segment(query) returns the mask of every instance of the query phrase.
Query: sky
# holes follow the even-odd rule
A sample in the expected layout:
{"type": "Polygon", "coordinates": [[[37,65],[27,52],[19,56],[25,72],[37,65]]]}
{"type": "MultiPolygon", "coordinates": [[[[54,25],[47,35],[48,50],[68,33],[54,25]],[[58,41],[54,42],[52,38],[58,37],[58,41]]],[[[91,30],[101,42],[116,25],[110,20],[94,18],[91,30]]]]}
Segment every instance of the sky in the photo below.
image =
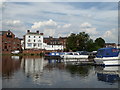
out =
{"type": "Polygon", "coordinates": [[[0,8],[2,8],[2,29],[3,31],[10,30],[18,37],[21,38],[26,34],[27,30],[31,30],[31,32],[35,32],[38,30],[42,33],[44,33],[44,37],[52,36],[55,37],[64,37],[68,36],[72,33],[74,33],[78,34],[79,32],[83,32],[83,31],[89,34],[91,39],[95,40],[97,38],[101,37],[108,43],[117,43],[118,41],[118,3],[116,2],[6,2],[1,5],[0,4],[0,8]]]}

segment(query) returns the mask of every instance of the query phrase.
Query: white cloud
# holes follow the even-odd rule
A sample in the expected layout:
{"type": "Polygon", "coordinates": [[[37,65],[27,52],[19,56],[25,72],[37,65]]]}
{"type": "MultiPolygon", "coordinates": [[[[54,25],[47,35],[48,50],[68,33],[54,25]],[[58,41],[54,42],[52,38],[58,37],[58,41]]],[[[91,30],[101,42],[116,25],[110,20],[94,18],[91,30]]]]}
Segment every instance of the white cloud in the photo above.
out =
{"type": "Polygon", "coordinates": [[[110,31],[106,31],[104,35],[103,36],[104,38],[108,38],[112,36],[112,32],[110,31]]]}
{"type": "MultiPolygon", "coordinates": [[[[26,30],[25,29],[20,27],[24,27],[28,29],[32,29],[33,33],[35,29],[39,29],[44,30],[45,28],[49,28],[52,30],[47,30],[50,31],[56,31],[54,35],[58,36],[58,34],[63,35],[67,35],[71,31],[75,33],[79,33],[82,30],[88,33],[93,37],[98,35],[101,36],[103,36],[101,35],[107,31],[105,30],[110,30],[111,28],[115,28],[117,27],[118,13],[117,15],[118,11],[117,9],[105,9],[105,8],[109,6],[109,3],[106,3],[106,5],[100,4],[96,4],[87,9],[88,8],[83,8],[87,6],[85,6],[81,7],[82,4],[76,7],[75,2],[74,4],[64,3],[54,3],[50,2],[46,3],[36,3],[32,2],[34,3],[5,3],[5,6],[3,10],[3,19],[6,20],[18,20],[18,19],[24,22],[24,26],[20,25],[19,24],[19,29],[18,36],[20,31],[21,32],[26,33],[22,31],[26,30]],[[98,6],[98,7],[101,6],[104,8],[102,11],[100,8],[96,8],[98,6]],[[96,7],[94,8],[96,9],[92,8],[92,7],[96,7]],[[82,22],[81,27],[80,24],[82,22]],[[49,21],[46,21],[44,20],[48,20],[49,21]],[[71,25],[67,24],[70,23],[71,25]],[[49,20],[50,18],[52,20],[49,20]],[[86,22],[85,22],[84,21],[88,21],[86,22]],[[51,26],[49,27],[46,26],[51,26]],[[53,21],[54,20],[56,21],[53,21]],[[89,23],[90,22],[92,23],[89,23]],[[32,24],[34,25],[31,25],[32,24]],[[92,26],[93,25],[95,26],[92,26]],[[51,27],[52,25],[52,28],[51,27]],[[42,27],[44,28],[41,28],[42,27]],[[68,28],[65,28],[66,27],[68,28]]],[[[8,22],[14,24],[14,29],[18,29],[18,22],[14,21],[15,22],[8,22]]],[[[12,25],[8,26],[4,26],[4,27],[11,28],[12,25]]],[[[115,5],[110,5],[110,7],[115,7],[115,5]]],[[[46,32],[48,35],[49,36],[49,32],[46,32]]],[[[3,29],[6,30],[6,29],[7,28],[3,29]]],[[[78,4],[77,2],[76,4],[78,4]]]]}
{"type": "Polygon", "coordinates": [[[65,24],[63,25],[58,25],[57,28],[65,29],[70,27],[72,25],[70,24],[65,24]]]}
{"type": "Polygon", "coordinates": [[[54,36],[55,32],[55,29],[44,29],[44,30],[43,34],[44,32],[44,36],[54,36]]]}
{"type": "Polygon", "coordinates": [[[51,19],[50,20],[41,22],[40,20],[40,22],[36,22],[31,26],[33,30],[34,29],[39,28],[43,26],[56,26],[58,24],[56,22],[51,19]]]}
{"type": "Polygon", "coordinates": [[[84,27],[82,28],[87,27],[91,27],[93,25],[89,24],[91,23],[85,22],[81,24],[80,27],[84,27]]]}
{"type": "Polygon", "coordinates": [[[20,24],[22,22],[19,20],[9,20],[5,22],[7,23],[5,24],[11,24],[15,25],[16,24],[20,24]]]}
{"type": "Polygon", "coordinates": [[[16,37],[18,37],[22,38],[23,36],[24,34],[25,36],[26,30],[29,28],[27,27],[26,27],[24,23],[22,21],[18,20],[4,20],[6,21],[2,21],[2,29],[3,31],[10,30],[14,33],[16,37]]]}
{"type": "Polygon", "coordinates": [[[84,29],[80,29],[85,32],[93,35],[93,34],[97,34],[98,33],[96,29],[97,28],[82,28],[84,29]]]}
{"type": "Polygon", "coordinates": [[[107,30],[102,36],[106,41],[111,42],[117,42],[118,40],[118,30],[117,29],[113,29],[111,30],[107,30]]]}
{"type": "Polygon", "coordinates": [[[68,28],[72,25],[70,24],[67,24],[63,25],[63,28],[68,28]]]}
{"type": "Polygon", "coordinates": [[[92,27],[92,24],[88,23],[89,22],[85,22],[80,25],[80,30],[90,34],[93,35],[98,34],[98,32],[95,27],[92,27]]]}

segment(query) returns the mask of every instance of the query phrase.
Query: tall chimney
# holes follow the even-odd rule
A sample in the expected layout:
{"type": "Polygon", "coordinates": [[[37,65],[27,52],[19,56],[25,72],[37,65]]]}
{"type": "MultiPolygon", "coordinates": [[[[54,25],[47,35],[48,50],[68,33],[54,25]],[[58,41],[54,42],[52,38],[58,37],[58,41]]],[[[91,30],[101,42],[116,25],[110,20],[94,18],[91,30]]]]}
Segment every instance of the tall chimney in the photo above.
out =
{"type": "Polygon", "coordinates": [[[35,32],[39,34],[39,31],[38,30],[35,32]]]}
{"type": "Polygon", "coordinates": [[[31,32],[29,31],[31,30],[27,30],[27,33],[31,32]]]}

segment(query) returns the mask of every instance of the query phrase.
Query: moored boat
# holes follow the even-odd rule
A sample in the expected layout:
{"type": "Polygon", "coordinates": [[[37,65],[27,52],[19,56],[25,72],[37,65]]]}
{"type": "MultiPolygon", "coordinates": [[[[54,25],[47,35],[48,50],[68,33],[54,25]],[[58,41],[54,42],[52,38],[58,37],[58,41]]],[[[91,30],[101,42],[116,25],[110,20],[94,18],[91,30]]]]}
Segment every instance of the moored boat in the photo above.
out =
{"type": "Polygon", "coordinates": [[[68,59],[66,58],[71,59],[79,59],[77,58],[82,59],[87,59],[89,55],[85,54],[81,54],[78,52],[67,52],[69,53],[65,53],[59,56],[62,58],[68,59]]]}
{"type": "Polygon", "coordinates": [[[60,55],[63,53],[59,52],[48,52],[50,53],[45,53],[45,57],[49,57],[56,58],[54,57],[60,58],[60,55]]]}
{"type": "Polygon", "coordinates": [[[97,53],[96,58],[94,58],[95,64],[100,65],[106,65],[104,66],[109,65],[120,65],[120,53],[119,49],[115,48],[103,48],[99,49],[97,53]]]}

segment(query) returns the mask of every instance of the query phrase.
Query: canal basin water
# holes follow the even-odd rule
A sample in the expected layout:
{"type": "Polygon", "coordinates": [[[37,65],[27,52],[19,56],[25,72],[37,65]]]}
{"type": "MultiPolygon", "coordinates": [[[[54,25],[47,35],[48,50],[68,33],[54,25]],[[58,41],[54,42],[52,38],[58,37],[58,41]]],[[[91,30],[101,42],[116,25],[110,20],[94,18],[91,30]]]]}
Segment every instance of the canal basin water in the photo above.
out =
{"type": "MultiPolygon", "coordinates": [[[[113,67],[101,67],[89,65],[85,65],[77,66],[71,63],[75,63],[73,61],[71,62],[72,61],[65,63],[67,62],[63,60],[51,59],[45,59],[44,57],[36,56],[15,56],[17,57],[11,56],[3,56],[2,59],[2,87],[5,88],[118,88],[120,81],[119,82],[120,76],[119,66],[113,67]],[[114,68],[115,69],[110,69],[110,68],[114,68]]],[[[80,62],[79,60],[78,62],[80,62]]]]}

